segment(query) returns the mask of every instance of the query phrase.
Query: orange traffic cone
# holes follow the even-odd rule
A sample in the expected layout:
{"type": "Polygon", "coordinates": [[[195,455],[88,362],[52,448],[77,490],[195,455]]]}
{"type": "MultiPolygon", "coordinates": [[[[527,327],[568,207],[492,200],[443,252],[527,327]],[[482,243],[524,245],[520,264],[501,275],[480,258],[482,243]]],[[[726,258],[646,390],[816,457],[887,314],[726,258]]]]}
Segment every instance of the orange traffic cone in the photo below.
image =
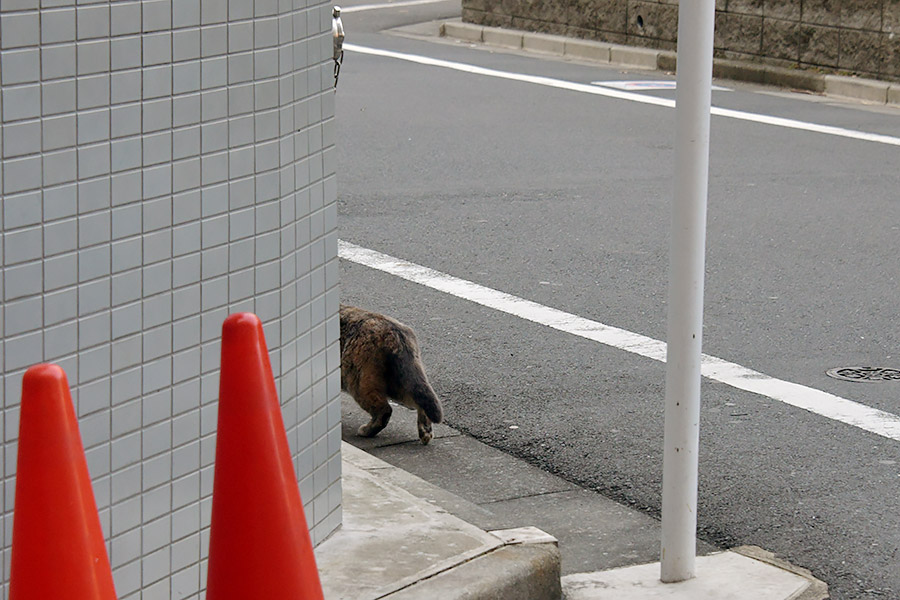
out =
{"type": "Polygon", "coordinates": [[[24,375],[20,416],[10,579],[10,600],[62,598],[77,600],[115,600],[115,590],[80,435],[65,373],[58,365],[42,364],[29,368],[24,375]]]}
{"type": "Polygon", "coordinates": [[[261,322],[254,314],[240,313],[228,316],[223,326],[217,433],[206,600],[221,600],[254,598],[303,600],[323,598],[315,560],[284,427],[261,322]]]}

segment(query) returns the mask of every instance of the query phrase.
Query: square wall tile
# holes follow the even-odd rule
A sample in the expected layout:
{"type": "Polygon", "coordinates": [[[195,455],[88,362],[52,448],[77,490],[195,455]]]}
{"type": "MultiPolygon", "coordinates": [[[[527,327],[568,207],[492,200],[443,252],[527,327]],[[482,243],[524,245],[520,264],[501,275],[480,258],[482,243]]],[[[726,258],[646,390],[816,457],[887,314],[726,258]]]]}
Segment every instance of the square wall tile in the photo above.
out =
{"type": "Polygon", "coordinates": [[[6,303],[4,310],[4,319],[5,323],[4,336],[13,336],[39,329],[43,326],[43,304],[41,296],[36,296],[15,302],[6,303]]]}
{"type": "Polygon", "coordinates": [[[41,148],[41,122],[38,120],[34,120],[6,125],[3,129],[2,135],[3,145],[3,158],[12,158],[24,155],[38,153],[41,148]]]}
{"type": "Polygon", "coordinates": [[[5,359],[4,370],[9,371],[19,370],[43,361],[43,332],[39,331],[13,337],[5,338],[5,359]]]}
{"type": "Polygon", "coordinates": [[[166,32],[162,33],[148,34],[143,36],[142,64],[145,66],[151,66],[171,63],[172,57],[172,36],[171,32],[166,32]]]}
{"type": "Polygon", "coordinates": [[[139,35],[129,37],[116,37],[111,40],[111,68],[115,71],[140,67],[142,64],[142,39],[139,35]]]}
{"type": "Polygon", "coordinates": [[[77,34],[77,39],[81,40],[108,37],[110,33],[110,6],[101,4],[96,6],[85,6],[77,8],[76,16],[77,34]]]}
{"type": "Polygon", "coordinates": [[[76,81],[77,103],[77,108],[81,110],[98,107],[104,107],[110,104],[110,78],[108,74],[100,74],[91,76],[81,77],[76,81]]]}
{"type": "Polygon", "coordinates": [[[158,0],[146,1],[141,2],[143,14],[142,22],[144,32],[149,32],[163,30],[170,30],[172,26],[172,4],[174,3],[169,0],[158,0]]]}
{"type": "Polygon", "coordinates": [[[76,53],[77,59],[77,74],[82,75],[107,72],[110,68],[110,45],[109,40],[102,40],[78,42],[76,53]]]}
{"type": "Polygon", "coordinates": [[[209,26],[201,28],[201,57],[205,58],[225,55],[228,51],[228,29],[226,25],[217,25],[215,26],[209,26]]]}
{"type": "Polygon", "coordinates": [[[46,187],[64,183],[73,182],[77,179],[77,154],[75,149],[71,148],[63,150],[44,154],[43,159],[43,176],[42,181],[44,186],[46,187]]]}
{"type": "Polygon", "coordinates": [[[200,0],[181,0],[181,1],[173,3],[172,12],[173,27],[177,29],[185,27],[193,27],[200,24],[200,0]]]}
{"type": "Polygon", "coordinates": [[[142,1],[138,1],[118,0],[112,3],[110,8],[111,32],[111,36],[118,36],[130,34],[136,34],[141,32],[141,19],[142,1]]]}
{"type": "Polygon", "coordinates": [[[77,144],[84,145],[108,140],[110,136],[110,112],[108,108],[102,108],[78,113],[77,118],[77,144]]]}
{"type": "Polygon", "coordinates": [[[45,118],[41,124],[42,150],[49,151],[76,146],[76,116],[72,114],[57,117],[45,118]]]}
{"type": "MultiPolygon", "coordinates": [[[[177,61],[181,61],[200,58],[201,33],[199,28],[194,28],[185,30],[177,30],[173,32],[173,60],[177,61]]],[[[177,3],[175,13],[178,14],[178,7],[193,1],[199,2],[199,0],[185,0],[177,3]]]]}
{"type": "Polygon", "coordinates": [[[228,0],[200,0],[200,17],[202,25],[206,25],[226,22],[228,18],[228,0]]]}
{"type": "Polygon", "coordinates": [[[41,38],[41,32],[39,22],[39,13],[35,11],[7,14],[0,21],[0,49],[18,48],[38,45],[41,38]]]}
{"type": "Polygon", "coordinates": [[[11,85],[36,82],[40,81],[40,50],[36,48],[5,50],[0,51],[0,58],[3,62],[3,71],[0,75],[0,81],[4,86],[11,85]]]}
{"type": "Polygon", "coordinates": [[[5,197],[2,208],[3,214],[2,222],[6,228],[14,228],[31,225],[37,225],[41,223],[42,219],[42,200],[40,192],[30,192],[28,193],[5,197]]]}
{"type": "Polygon", "coordinates": [[[3,190],[4,194],[10,194],[40,188],[42,181],[42,160],[40,156],[33,156],[24,158],[5,160],[3,162],[3,190]]]}
{"type": "Polygon", "coordinates": [[[4,123],[22,119],[35,118],[40,116],[41,112],[41,85],[26,85],[10,88],[4,90],[2,96],[2,117],[4,123]]]}
{"type": "Polygon", "coordinates": [[[10,231],[6,233],[3,240],[4,254],[4,265],[12,265],[41,259],[43,252],[43,231],[41,226],[34,226],[29,228],[10,231]]]}
{"type": "Polygon", "coordinates": [[[49,44],[65,42],[73,42],[76,38],[75,18],[76,14],[74,8],[63,8],[56,10],[45,10],[40,14],[41,39],[41,43],[45,44],[49,44]]]}
{"type": "Polygon", "coordinates": [[[43,262],[44,282],[44,291],[47,293],[66,288],[77,284],[77,254],[73,252],[54,257],[46,257],[43,262]]]}

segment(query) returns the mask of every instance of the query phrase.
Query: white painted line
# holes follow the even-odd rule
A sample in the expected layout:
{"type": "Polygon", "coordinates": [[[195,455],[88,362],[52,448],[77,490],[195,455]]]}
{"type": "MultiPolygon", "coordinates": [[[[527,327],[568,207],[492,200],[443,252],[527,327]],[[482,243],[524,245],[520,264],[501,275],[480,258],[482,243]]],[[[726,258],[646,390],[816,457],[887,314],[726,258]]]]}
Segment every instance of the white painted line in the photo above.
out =
{"type": "Polygon", "coordinates": [[[392,2],[343,7],[341,9],[341,14],[347,14],[365,11],[405,7],[440,3],[448,0],[403,0],[396,2],[392,2]]]}
{"type": "MultiPolygon", "coordinates": [[[[662,362],[666,361],[666,346],[665,342],[575,315],[521,298],[341,240],[339,244],[339,255],[343,259],[397,276],[403,279],[515,316],[612,347],[662,362]]],[[[900,442],[900,417],[806,386],[773,378],[743,366],[703,354],[701,372],[704,377],[747,391],[895,440],[900,442]]]]}
{"type": "Polygon", "coordinates": [[[591,84],[594,85],[629,91],[642,90],[676,90],[676,81],[652,81],[648,80],[632,81],[626,81],[612,80],[610,81],[592,81],[591,84]]]}
{"type": "MultiPolygon", "coordinates": [[[[450,69],[467,73],[516,81],[641,103],[671,108],[675,108],[675,100],[636,93],[588,84],[584,84],[551,78],[490,69],[473,65],[361,46],[345,43],[343,48],[349,51],[407,61],[424,65],[450,69]]],[[[900,146],[900,138],[881,134],[857,131],[839,127],[818,124],[760,114],[722,108],[712,107],[711,114],[724,117],[780,127],[800,130],[864,141],[900,146]]]]}
{"type": "MultiPolygon", "coordinates": [[[[676,80],[633,80],[629,81],[617,80],[609,80],[607,81],[592,81],[591,84],[606,87],[623,90],[630,91],[640,90],[644,91],[653,90],[676,90],[676,80]]],[[[732,91],[731,89],[714,85],[710,88],[715,91],[732,91]]]]}
{"type": "Polygon", "coordinates": [[[444,68],[474,74],[553,87],[568,90],[661,106],[674,107],[674,101],[670,99],[658,98],[595,86],[588,84],[583,84],[545,77],[528,75],[486,68],[468,64],[449,61],[422,56],[366,47],[345,43],[343,48],[353,52],[397,59],[424,65],[444,68]]]}

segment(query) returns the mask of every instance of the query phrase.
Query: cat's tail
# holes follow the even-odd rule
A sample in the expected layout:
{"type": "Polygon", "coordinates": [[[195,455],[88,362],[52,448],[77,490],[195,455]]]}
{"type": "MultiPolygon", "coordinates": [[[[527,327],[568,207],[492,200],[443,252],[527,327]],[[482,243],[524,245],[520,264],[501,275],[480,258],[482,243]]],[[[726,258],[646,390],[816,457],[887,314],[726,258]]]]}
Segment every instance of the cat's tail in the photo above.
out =
{"type": "Polygon", "coordinates": [[[422,379],[416,382],[411,389],[411,395],[415,404],[421,408],[433,423],[440,423],[442,420],[442,408],[439,400],[433,389],[424,377],[424,373],[422,373],[422,379]]]}
{"type": "Polygon", "coordinates": [[[415,342],[410,343],[401,333],[400,351],[395,356],[396,362],[395,366],[397,374],[402,384],[403,390],[416,406],[422,409],[428,418],[435,423],[440,423],[442,419],[442,407],[439,399],[428,381],[424,368],[417,354],[413,349],[415,342]]]}

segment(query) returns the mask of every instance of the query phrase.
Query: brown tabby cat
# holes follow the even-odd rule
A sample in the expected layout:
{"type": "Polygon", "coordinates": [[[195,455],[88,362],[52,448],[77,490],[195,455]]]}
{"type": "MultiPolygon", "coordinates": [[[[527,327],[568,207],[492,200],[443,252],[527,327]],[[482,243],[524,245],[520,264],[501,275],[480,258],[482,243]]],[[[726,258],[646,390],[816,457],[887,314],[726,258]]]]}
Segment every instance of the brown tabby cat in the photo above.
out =
{"type": "Polygon", "coordinates": [[[442,421],[442,406],[427,379],[414,332],[401,323],[384,315],[341,304],[340,313],[341,387],[373,418],[358,430],[359,435],[372,438],[388,424],[392,410],[387,398],[392,398],[400,404],[418,412],[418,434],[422,444],[428,444],[432,437],[432,424],[442,421]]]}

